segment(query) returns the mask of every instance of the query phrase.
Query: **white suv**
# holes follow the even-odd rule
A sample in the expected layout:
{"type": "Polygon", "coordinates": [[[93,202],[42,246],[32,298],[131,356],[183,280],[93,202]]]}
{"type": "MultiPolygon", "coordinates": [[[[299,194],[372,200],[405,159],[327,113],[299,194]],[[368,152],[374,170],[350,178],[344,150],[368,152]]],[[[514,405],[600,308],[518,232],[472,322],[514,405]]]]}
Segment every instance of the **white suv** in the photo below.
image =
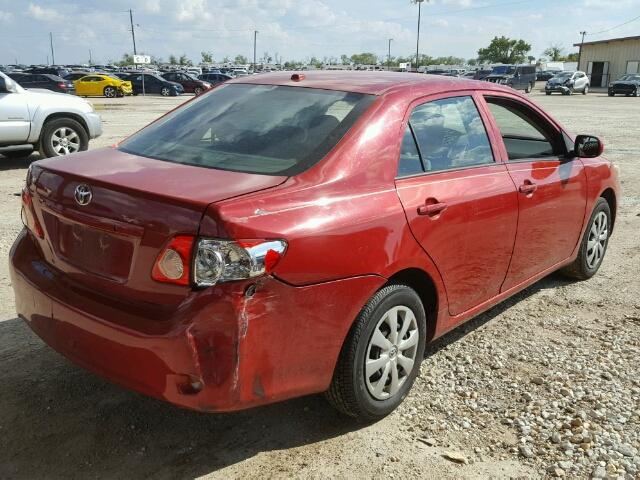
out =
{"type": "Polygon", "coordinates": [[[101,135],[102,127],[101,119],[88,101],[75,96],[42,90],[25,90],[10,78],[0,72],[0,154],[9,157],[25,156],[32,150],[37,150],[44,157],[52,157],[86,150],[90,140],[101,135]]]}

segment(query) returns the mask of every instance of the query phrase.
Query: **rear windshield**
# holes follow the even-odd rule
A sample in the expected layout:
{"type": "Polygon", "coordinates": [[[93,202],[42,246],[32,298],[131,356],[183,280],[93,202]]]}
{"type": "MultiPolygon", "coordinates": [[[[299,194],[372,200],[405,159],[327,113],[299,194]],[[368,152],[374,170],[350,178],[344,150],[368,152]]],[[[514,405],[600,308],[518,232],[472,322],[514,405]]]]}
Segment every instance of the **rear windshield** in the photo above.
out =
{"type": "Polygon", "coordinates": [[[178,163],[235,171],[273,175],[296,175],[322,159],[338,142],[376,97],[357,93],[306,88],[266,85],[233,84],[220,87],[168,115],[123,142],[118,149],[133,154],[178,163]]]}

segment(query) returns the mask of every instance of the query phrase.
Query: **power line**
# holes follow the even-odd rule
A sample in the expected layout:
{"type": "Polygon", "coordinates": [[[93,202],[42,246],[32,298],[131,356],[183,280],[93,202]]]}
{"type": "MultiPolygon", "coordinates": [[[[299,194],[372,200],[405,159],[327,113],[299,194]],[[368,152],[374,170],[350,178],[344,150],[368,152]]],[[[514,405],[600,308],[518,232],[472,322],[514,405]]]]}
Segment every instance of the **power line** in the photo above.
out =
{"type": "Polygon", "coordinates": [[[635,21],[640,19],[640,16],[637,16],[623,23],[607,29],[601,31],[590,33],[585,34],[589,36],[605,33],[606,33],[613,30],[631,23],[635,21]]]}

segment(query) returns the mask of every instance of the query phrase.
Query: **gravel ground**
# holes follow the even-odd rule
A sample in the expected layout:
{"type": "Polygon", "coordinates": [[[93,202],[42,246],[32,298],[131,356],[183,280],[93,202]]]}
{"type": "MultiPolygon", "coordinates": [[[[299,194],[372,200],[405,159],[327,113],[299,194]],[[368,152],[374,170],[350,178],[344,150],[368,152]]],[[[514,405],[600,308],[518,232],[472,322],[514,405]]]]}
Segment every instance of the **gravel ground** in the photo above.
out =
{"type": "MultiPolygon", "coordinates": [[[[553,274],[431,345],[411,395],[395,413],[371,426],[356,425],[336,414],[320,397],[314,396],[235,414],[208,415],[185,411],[116,387],[78,368],[48,348],[16,318],[6,262],[0,266],[0,478],[197,478],[268,478],[272,477],[315,478],[542,478],[546,477],[640,479],[640,380],[637,360],[640,353],[640,149],[640,100],[633,98],[609,98],[601,94],[547,97],[537,92],[534,98],[574,132],[595,134],[605,140],[607,156],[621,166],[623,192],[616,228],[599,275],[586,282],[571,282],[553,274]]],[[[137,98],[94,101],[103,114],[105,135],[92,143],[91,148],[110,145],[184,99],[137,98]]],[[[19,229],[20,191],[29,161],[38,157],[21,160],[0,159],[0,196],[5,202],[0,212],[0,254],[5,257],[19,229]]]]}

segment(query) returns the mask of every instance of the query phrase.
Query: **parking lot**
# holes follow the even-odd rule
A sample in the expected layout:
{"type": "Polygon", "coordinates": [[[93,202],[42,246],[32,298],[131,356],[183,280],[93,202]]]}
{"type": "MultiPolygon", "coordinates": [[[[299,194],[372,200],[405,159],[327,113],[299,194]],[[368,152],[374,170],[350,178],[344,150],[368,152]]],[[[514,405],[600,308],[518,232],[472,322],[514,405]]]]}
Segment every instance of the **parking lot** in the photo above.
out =
{"type": "MultiPolygon", "coordinates": [[[[0,213],[0,301],[0,356],[3,368],[0,374],[0,478],[178,478],[208,476],[223,478],[291,477],[296,478],[538,478],[548,476],[583,478],[602,473],[613,478],[640,478],[640,379],[637,375],[640,339],[640,98],[607,97],[606,93],[549,97],[538,91],[531,96],[574,133],[592,133],[605,141],[605,154],[620,166],[623,192],[613,236],[601,271],[592,280],[574,283],[554,274],[440,339],[428,349],[422,371],[409,397],[396,412],[376,424],[364,426],[349,422],[316,396],[233,414],[208,415],[183,410],[112,385],[75,366],[42,343],[16,316],[6,260],[13,240],[21,228],[19,195],[29,163],[39,157],[11,160],[0,157],[0,196],[5,203],[0,213]]],[[[103,117],[104,135],[91,143],[92,149],[111,145],[190,97],[139,97],[91,100],[103,117]]]]}

